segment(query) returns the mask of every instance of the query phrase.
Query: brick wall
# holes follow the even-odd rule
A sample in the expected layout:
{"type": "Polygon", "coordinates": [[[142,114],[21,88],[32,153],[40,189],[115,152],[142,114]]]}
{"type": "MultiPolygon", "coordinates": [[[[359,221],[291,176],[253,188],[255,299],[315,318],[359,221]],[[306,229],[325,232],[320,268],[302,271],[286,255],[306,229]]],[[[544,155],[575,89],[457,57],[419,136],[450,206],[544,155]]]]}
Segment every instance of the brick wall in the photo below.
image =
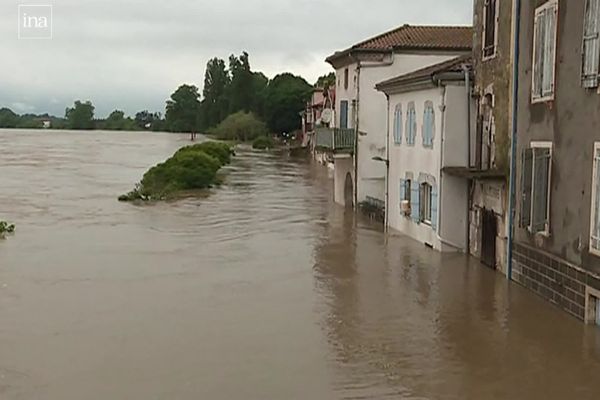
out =
{"type": "Polygon", "coordinates": [[[600,282],[586,282],[596,280],[588,276],[584,271],[561,259],[527,246],[515,243],[513,254],[513,280],[536,293],[580,320],[584,321],[586,314],[586,283],[600,283],[600,282]]]}

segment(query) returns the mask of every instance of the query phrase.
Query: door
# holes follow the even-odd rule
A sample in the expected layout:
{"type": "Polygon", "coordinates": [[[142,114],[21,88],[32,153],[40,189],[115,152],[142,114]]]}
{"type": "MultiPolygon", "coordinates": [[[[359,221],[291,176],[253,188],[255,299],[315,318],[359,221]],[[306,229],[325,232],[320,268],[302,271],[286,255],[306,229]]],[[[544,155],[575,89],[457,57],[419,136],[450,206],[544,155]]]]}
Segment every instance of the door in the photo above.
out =
{"type": "Polygon", "coordinates": [[[348,101],[341,101],[340,106],[340,128],[345,129],[349,128],[348,127],[348,101]]]}
{"type": "Polygon", "coordinates": [[[493,210],[482,209],[482,250],[481,259],[483,264],[493,269],[496,269],[496,249],[497,227],[497,220],[493,210]]]}

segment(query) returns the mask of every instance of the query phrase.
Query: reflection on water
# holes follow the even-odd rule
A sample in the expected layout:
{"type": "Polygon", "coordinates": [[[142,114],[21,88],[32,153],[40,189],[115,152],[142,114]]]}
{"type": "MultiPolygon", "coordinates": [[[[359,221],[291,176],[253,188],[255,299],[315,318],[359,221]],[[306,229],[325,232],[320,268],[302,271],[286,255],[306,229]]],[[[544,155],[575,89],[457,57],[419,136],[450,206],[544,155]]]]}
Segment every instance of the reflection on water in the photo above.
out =
{"type": "Polygon", "coordinates": [[[189,142],[185,136],[143,133],[63,133],[0,131],[0,217],[17,223],[18,234],[0,243],[0,399],[68,400],[157,399],[597,399],[600,388],[600,336],[594,328],[586,327],[463,255],[440,255],[404,237],[386,237],[378,227],[331,204],[331,184],[326,169],[282,156],[241,150],[228,172],[226,183],[209,197],[140,207],[118,203],[115,197],[131,188],[147,168],[189,142]]]}

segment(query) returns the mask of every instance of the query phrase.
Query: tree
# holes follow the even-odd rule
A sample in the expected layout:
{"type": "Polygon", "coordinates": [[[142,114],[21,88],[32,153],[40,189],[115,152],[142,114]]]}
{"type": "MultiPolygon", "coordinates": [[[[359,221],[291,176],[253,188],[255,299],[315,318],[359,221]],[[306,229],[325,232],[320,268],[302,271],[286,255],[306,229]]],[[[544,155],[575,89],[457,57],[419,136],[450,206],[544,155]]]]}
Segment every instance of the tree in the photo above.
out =
{"type": "Polygon", "coordinates": [[[19,121],[19,116],[11,110],[7,108],[1,108],[0,111],[0,128],[15,128],[17,125],[19,121]]]}
{"type": "Polygon", "coordinates": [[[109,117],[100,124],[102,129],[111,130],[136,130],[137,128],[135,121],[130,118],[125,116],[124,112],[119,110],[114,110],[109,116],[109,117]]]}
{"type": "Polygon", "coordinates": [[[215,136],[219,139],[226,140],[232,140],[249,141],[254,139],[259,136],[267,135],[268,131],[266,125],[252,113],[246,113],[240,110],[240,112],[230,115],[216,127],[210,130],[209,133],[215,136]]]}
{"type": "Polygon", "coordinates": [[[239,58],[231,54],[229,61],[229,68],[231,77],[231,81],[229,93],[229,112],[234,113],[238,111],[244,111],[248,112],[252,110],[253,98],[253,91],[252,93],[254,79],[251,70],[249,60],[249,56],[247,52],[243,52],[239,58]]]}
{"type": "Polygon", "coordinates": [[[203,127],[212,127],[218,124],[228,115],[229,109],[229,103],[226,92],[231,82],[230,76],[226,68],[225,60],[214,58],[207,63],[204,81],[203,95],[204,99],[201,105],[203,127]]]}
{"type": "Polygon", "coordinates": [[[300,113],[305,107],[306,102],[310,97],[313,87],[306,82],[303,78],[288,73],[284,73],[277,76],[270,82],[266,90],[265,99],[265,111],[266,121],[270,130],[277,133],[290,132],[301,128],[301,120],[300,113]]]}
{"type": "Polygon", "coordinates": [[[166,123],[170,131],[177,132],[193,132],[198,129],[199,121],[199,107],[200,105],[198,89],[196,86],[183,84],[171,96],[166,105],[166,123]]]}
{"type": "Polygon", "coordinates": [[[335,87],[336,81],[336,77],[335,72],[330,72],[329,74],[321,76],[317,79],[317,81],[314,86],[318,88],[322,88],[327,89],[331,87],[335,87]]]}
{"type": "Polygon", "coordinates": [[[94,123],[93,119],[94,115],[94,107],[90,101],[83,102],[76,100],[73,108],[67,108],[65,112],[65,117],[67,120],[67,126],[69,129],[84,130],[94,129],[94,123]]]}

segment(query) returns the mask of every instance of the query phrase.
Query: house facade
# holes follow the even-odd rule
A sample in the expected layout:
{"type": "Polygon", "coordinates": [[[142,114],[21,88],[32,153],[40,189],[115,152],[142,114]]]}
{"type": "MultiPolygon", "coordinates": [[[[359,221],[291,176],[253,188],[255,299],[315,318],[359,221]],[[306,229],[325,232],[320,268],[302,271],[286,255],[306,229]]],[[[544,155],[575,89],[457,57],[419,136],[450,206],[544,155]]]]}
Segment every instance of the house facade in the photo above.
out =
{"type": "Polygon", "coordinates": [[[355,45],[350,48],[332,55],[327,60],[336,71],[336,115],[334,128],[338,130],[330,134],[334,143],[336,138],[347,142],[352,141],[353,147],[334,152],[335,171],[334,180],[336,202],[343,205],[355,205],[366,202],[384,205],[386,190],[386,165],[374,159],[385,159],[387,152],[386,142],[387,128],[387,99],[375,89],[375,85],[382,81],[466,54],[470,53],[472,44],[472,31],[470,27],[404,26],[355,45]]]}
{"type": "Polygon", "coordinates": [[[600,99],[599,88],[600,46],[600,1],[534,0],[522,2],[520,13],[520,48],[518,106],[518,124],[515,181],[514,247],[512,253],[512,278],[579,319],[600,325],[600,130],[600,99]]]}
{"type": "Polygon", "coordinates": [[[301,113],[302,121],[302,146],[310,149],[311,153],[316,160],[323,164],[327,164],[331,161],[329,153],[316,149],[316,131],[317,127],[329,127],[334,118],[335,112],[335,88],[328,88],[318,87],[314,89],[310,99],[306,104],[305,110],[301,113]]]}
{"type": "Polygon", "coordinates": [[[467,180],[442,172],[445,166],[468,167],[468,150],[465,145],[468,141],[470,96],[467,87],[471,81],[470,56],[451,59],[377,84],[377,89],[386,93],[389,130],[387,134],[387,183],[386,220],[389,227],[440,251],[468,252],[468,210],[469,186],[467,180]]]}

